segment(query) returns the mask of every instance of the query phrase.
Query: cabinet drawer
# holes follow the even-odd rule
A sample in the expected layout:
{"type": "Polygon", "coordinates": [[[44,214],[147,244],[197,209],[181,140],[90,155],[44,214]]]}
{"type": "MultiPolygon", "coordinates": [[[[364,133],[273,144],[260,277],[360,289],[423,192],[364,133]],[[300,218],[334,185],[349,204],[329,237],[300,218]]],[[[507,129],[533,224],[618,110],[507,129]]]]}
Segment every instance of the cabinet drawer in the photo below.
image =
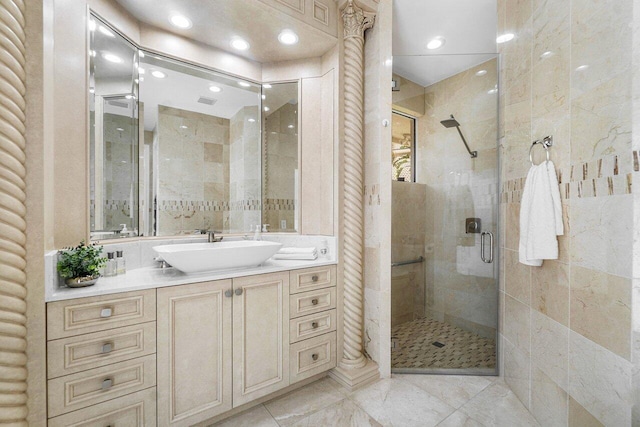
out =
{"type": "Polygon", "coordinates": [[[290,343],[292,343],[324,334],[336,330],[336,310],[334,309],[290,320],[290,343]]]}
{"type": "Polygon", "coordinates": [[[49,415],[53,417],[99,403],[148,388],[155,386],[156,372],[155,355],[143,357],[54,379],[48,381],[48,403],[49,415]]]}
{"type": "Polygon", "coordinates": [[[150,290],[117,294],[105,296],[84,298],[55,302],[47,304],[47,336],[49,340],[89,333],[147,322],[155,320],[155,290],[150,290]]]}
{"type": "Polygon", "coordinates": [[[294,294],[302,292],[329,287],[337,285],[336,284],[335,272],[336,270],[335,266],[324,266],[315,268],[290,271],[290,293],[294,294]]]}
{"type": "Polygon", "coordinates": [[[313,376],[333,368],[336,366],[336,332],[332,332],[328,334],[295,343],[290,346],[290,381],[293,383],[313,376]]]}
{"type": "Polygon", "coordinates": [[[145,390],[118,398],[64,415],[49,419],[48,424],[49,427],[102,427],[106,426],[121,427],[156,427],[156,388],[150,388],[145,390]]]}
{"type": "Polygon", "coordinates": [[[71,374],[82,371],[155,353],[156,349],[156,326],[154,321],[143,324],[51,341],[47,345],[48,377],[49,379],[71,374]]]}
{"type": "Polygon", "coordinates": [[[290,298],[290,318],[295,318],[310,314],[328,310],[336,307],[336,289],[335,287],[291,295],[290,298]]]}

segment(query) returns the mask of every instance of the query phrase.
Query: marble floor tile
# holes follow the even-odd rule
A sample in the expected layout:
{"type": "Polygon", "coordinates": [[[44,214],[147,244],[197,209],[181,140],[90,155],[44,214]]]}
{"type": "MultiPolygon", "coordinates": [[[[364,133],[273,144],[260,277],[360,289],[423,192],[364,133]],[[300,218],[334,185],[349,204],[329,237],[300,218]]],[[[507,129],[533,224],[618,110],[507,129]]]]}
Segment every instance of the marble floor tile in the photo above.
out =
{"type": "Polygon", "coordinates": [[[455,408],[459,408],[495,381],[496,377],[486,376],[477,376],[435,375],[394,375],[395,378],[411,383],[455,408]]]}
{"type": "Polygon", "coordinates": [[[460,410],[458,410],[452,414],[439,424],[438,423],[437,427],[488,427],[483,424],[473,419],[460,410]]]}
{"type": "Polygon", "coordinates": [[[381,380],[363,389],[356,391],[350,398],[376,420],[386,426],[422,427],[435,426],[449,415],[456,409],[423,390],[405,381],[393,378],[381,380]]]}
{"type": "Polygon", "coordinates": [[[462,412],[470,418],[486,426],[499,427],[510,427],[517,426],[521,427],[530,426],[540,426],[511,390],[501,379],[492,384],[463,406],[460,410],[462,412]]]}
{"type": "Polygon", "coordinates": [[[228,419],[214,425],[217,427],[278,427],[278,424],[267,410],[264,405],[259,405],[228,419]]]}
{"type": "Polygon", "coordinates": [[[282,426],[294,424],[315,412],[328,406],[336,403],[344,399],[345,395],[340,391],[339,386],[334,380],[328,378],[324,378],[272,401],[265,403],[265,407],[277,422],[282,426]]]}
{"type": "Polygon", "coordinates": [[[348,399],[345,399],[339,402],[318,411],[292,425],[292,427],[313,427],[324,426],[347,427],[382,427],[382,425],[369,416],[364,410],[348,399]]]}

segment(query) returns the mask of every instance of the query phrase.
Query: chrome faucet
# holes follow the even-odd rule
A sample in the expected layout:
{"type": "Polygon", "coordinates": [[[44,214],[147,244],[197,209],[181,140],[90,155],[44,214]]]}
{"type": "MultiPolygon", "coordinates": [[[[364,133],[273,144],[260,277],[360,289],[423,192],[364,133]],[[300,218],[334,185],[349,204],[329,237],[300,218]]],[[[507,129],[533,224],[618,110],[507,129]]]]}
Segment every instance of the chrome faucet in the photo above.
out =
{"type": "Polygon", "coordinates": [[[216,231],[210,230],[208,231],[207,232],[208,238],[208,242],[210,243],[219,242],[223,240],[223,237],[215,237],[215,235],[216,231]]]}

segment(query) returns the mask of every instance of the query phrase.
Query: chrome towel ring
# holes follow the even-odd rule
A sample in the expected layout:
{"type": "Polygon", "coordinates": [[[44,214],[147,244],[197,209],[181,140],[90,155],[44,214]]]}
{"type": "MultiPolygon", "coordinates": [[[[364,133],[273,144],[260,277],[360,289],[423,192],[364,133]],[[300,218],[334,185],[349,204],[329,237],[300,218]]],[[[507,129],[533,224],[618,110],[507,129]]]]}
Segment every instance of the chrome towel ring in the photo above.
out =
{"type": "Polygon", "coordinates": [[[553,137],[551,136],[547,136],[543,138],[544,139],[534,141],[531,146],[529,152],[529,156],[532,166],[536,166],[533,160],[533,148],[534,148],[536,144],[541,144],[544,148],[546,152],[546,161],[548,162],[550,159],[549,147],[553,146],[553,137]]]}

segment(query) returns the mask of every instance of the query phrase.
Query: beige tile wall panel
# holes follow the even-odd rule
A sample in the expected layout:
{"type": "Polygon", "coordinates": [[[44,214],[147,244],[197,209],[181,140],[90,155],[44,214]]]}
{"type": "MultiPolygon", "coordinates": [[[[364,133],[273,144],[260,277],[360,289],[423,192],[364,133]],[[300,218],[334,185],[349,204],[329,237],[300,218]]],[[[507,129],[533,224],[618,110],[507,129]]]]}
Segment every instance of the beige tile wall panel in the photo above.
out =
{"type": "Polygon", "coordinates": [[[156,385],[156,360],[155,355],[151,355],[62,377],[48,381],[48,416],[53,417],[103,402],[151,387],[156,385]]]}
{"type": "Polygon", "coordinates": [[[231,314],[232,298],[225,295],[225,291],[231,291],[231,279],[158,289],[158,320],[157,324],[158,340],[157,356],[158,364],[158,425],[163,426],[189,426],[216,416],[231,409],[232,347],[231,314]]]}
{"type": "Polygon", "coordinates": [[[0,412],[0,424],[26,425],[27,408],[26,381],[26,303],[26,276],[24,271],[26,266],[25,205],[25,103],[25,6],[23,1],[1,1],[0,6],[0,37],[3,41],[0,45],[0,151],[0,233],[2,240],[0,247],[0,322],[0,399],[2,405],[0,412]]]}
{"type": "Polygon", "coordinates": [[[294,294],[307,291],[334,286],[336,285],[336,266],[326,266],[324,267],[313,268],[301,270],[294,270],[290,272],[290,293],[294,294]]]}
{"type": "Polygon", "coordinates": [[[334,109],[334,87],[335,83],[334,70],[330,70],[321,77],[301,79],[300,129],[301,139],[300,159],[301,165],[301,234],[334,235],[334,134],[335,130],[334,109]]]}
{"type": "Polygon", "coordinates": [[[303,340],[318,336],[336,330],[336,311],[335,309],[290,320],[290,343],[294,343],[303,340]]]}
{"type": "Polygon", "coordinates": [[[83,335],[51,341],[47,342],[47,353],[48,379],[54,378],[74,373],[156,353],[156,326],[154,321],[142,324],[90,334],[83,335]]]}
{"type": "Polygon", "coordinates": [[[289,358],[290,362],[290,369],[291,383],[296,382],[336,367],[336,333],[332,332],[318,337],[296,343],[291,345],[289,358]]]}
{"type": "Polygon", "coordinates": [[[287,301],[289,294],[289,272],[245,277],[233,280],[234,293],[233,302],[233,405],[236,407],[281,389],[289,385],[289,308],[287,301]]]}
{"type": "Polygon", "coordinates": [[[289,308],[291,319],[335,308],[336,306],[336,288],[327,288],[314,291],[291,295],[289,298],[290,304],[289,308]]]}
{"type": "Polygon", "coordinates": [[[50,340],[111,329],[155,320],[156,314],[156,300],[155,289],[142,291],[61,301],[47,304],[47,339],[50,340]]]}
{"type": "Polygon", "coordinates": [[[135,427],[156,427],[156,388],[150,388],[142,391],[131,394],[99,404],[50,419],[48,422],[48,427],[102,427],[107,426],[116,427],[120,426],[135,427]]]}

